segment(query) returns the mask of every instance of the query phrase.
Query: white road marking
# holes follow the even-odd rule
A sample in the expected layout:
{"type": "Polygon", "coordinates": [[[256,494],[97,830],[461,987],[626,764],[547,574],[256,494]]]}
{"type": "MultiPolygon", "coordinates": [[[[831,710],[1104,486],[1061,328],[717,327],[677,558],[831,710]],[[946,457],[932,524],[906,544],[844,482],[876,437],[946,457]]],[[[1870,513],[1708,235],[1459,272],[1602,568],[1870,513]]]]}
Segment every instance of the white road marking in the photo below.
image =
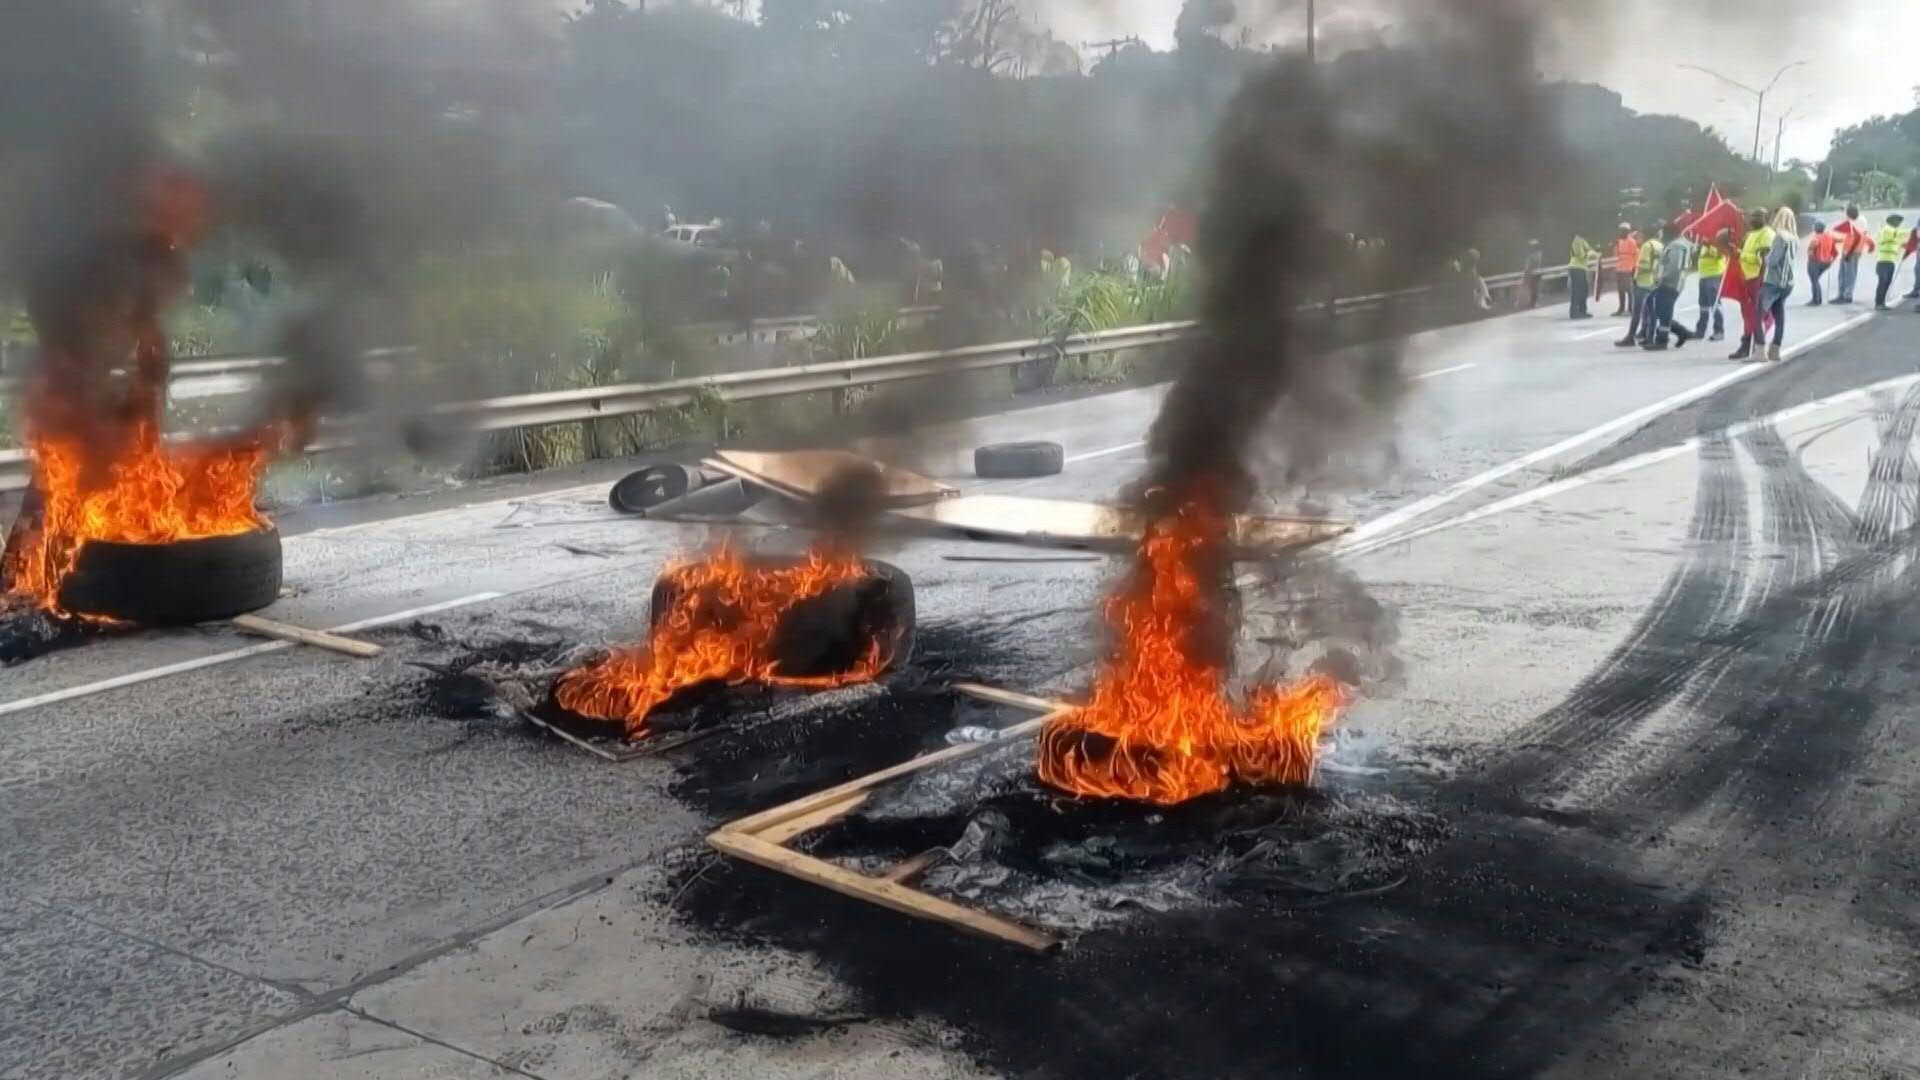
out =
{"type": "MultiPolygon", "coordinates": [[[[292,647],[293,643],[285,641],[270,641],[208,656],[162,666],[0,704],[0,716],[21,712],[44,705],[67,701],[183,673],[224,664],[292,647]]],[[[451,600],[333,627],[329,632],[346,633],[373,628],[500,598],[503,594],[496,592],[481,592],[451,600]]]]}
{"type": "MultiPolygon", "coordinates": [[[[1358,555],[1387,546],[1406,542],[1532,504],[1557,495],[1648,467],[1698,449],[1704,440],[1696,435],[1674,445],[1647,452],[1592,471],[1540,486],[1466,513],[1405,533],[1380,539],[1348,550],[1345,554],[1358,555]]],[[[1867,400],[1875,393],[1920,381],[1920,373],[1891,378],[1795,406],[1730,426],[1718,433],[1728,438],[1735,438],[1761,427],[1786,421],[1833,406],[1867,400]]]]}
{"type": "MultiPolygon", "coordinates": [[[[1343,554],[1498,480],[1559,456],[1588,443],[1624,429],[1628,429],[1704,397],[1724,387],[1769,369],[1769,365],[1756,363],[1742,365],[1714,379],[1507,462],[1362,524],[1331,549],[1332,554],[1343,554]]],[[[1838,336],[1871,319],[1870,313],[1863,313],[1793,345],[1782,354],[1790,357],[1838,336]]]]}
{"type": "Polygon", "coordinates": [[[1475,368],[1477,367],[1477,363],[1469,362],[1435,370],[1421,372],[1410,376],[1410,381],[1419,381],[1475,368]]]}
{"type": "Polygon", "coordinates": [[[1121,453],[1143,447],[1145,443],[1143,439],[1116,446],[1069,456],[1064,458],[1065,463],[1073,463],[1121,453]]]}
{"type": "Polygon", "coordinates": [[[535,494],[524,493],[491,500],[482,500],[434,510],[374,519],[350,524],[310,529],[287,537],[286,542],[291,543],[308,538],[333,537],[403,522],[413,523],[491,508],[504,509],[520,504],[532,504],[550,501],[564,502],[571,498],[592,494],[603,495],[610,485],[610,481],[566,488],[535,494]]]}

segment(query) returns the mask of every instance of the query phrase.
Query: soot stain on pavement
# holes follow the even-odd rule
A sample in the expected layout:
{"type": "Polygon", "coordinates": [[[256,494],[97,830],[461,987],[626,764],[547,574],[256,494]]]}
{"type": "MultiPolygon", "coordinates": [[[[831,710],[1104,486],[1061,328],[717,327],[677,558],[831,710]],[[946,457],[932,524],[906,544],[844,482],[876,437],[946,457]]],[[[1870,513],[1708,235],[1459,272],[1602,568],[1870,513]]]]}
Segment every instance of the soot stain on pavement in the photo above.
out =
{"type": "MultiPolygon", "coordinates": [[[[1076,1077],[1384,1076],[1517,1077],[1538,1073],[1585,1030],[1648,987],[1669,963],[1697,963],[1704,952],[1699,902],[1619,874],[1615,854],[1565,831],[1481,813],[1455,792],[1397,820],[1362,876],[1331,892],[1329,867],[1312,865],[1316,838],[1343,814],[1367,818],[1367,802],[1341,794],[1237,792],[1168,811],[1022,794],[989,801],[979,812],[1003,814],[1010,824],[993,857],[1035,878],[1063,873],[1049,851],[1108,837],[1072,874],[1106,887],[1173,864],[1229,869],[1221,889],[1167,911],[1134,910],[1123,920],[1072,937],[1062,953],[1041,959],[877,909],[754,867],[729,862],[688,869],[668,886],[685,917],[727,937],[814,953],[860,994],[863,1009],[886,1018],[938,1017],[962,1031],[966,1047],[983,1065],[1013,1074],[1076,1077]],[[1297,847],[1237,882],[1230,871],[1257,837],[1297,847]]],[[[950,836],[959,821],[879,823],[853,819],[818,836],[812,846],[821,853],[884,849],[901,854],[950,836]]]]}
{"type": "Polygon", "coordinates": [[[75,647],[111,630],[37,610],[13,612],[0,611],[0,667],[13,666],[62,650],[75,647]]]}

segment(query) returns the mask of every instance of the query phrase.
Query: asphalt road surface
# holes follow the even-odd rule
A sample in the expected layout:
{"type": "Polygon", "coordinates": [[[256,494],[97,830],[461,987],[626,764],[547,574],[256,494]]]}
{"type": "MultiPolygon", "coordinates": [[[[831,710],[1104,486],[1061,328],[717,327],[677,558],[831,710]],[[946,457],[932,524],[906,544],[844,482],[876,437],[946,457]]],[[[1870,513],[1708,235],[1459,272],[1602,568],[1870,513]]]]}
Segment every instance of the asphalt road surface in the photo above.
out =
{"type": "MultiPolygon", "coordinates": [[[[0,1077],[722,1077],[1390,1075],[1390,1047],[1417,1047],[1436,1075],[1894,1077],[1920,1056],[1912,961],[1920,942],[1914,677],[1920,316],[1794,307],[1788,364],[1743,367],[1702,345],[1659,354],[1612,348],[1623,320],[1569,323],[1557,307],[1417,336],[1407,359],[1413,386],[1392,477],[1327,505],[1362,522],[1340,557],[1398,616],[1400,679],[1353,710],[1320,787],[1337,798],[1401,798],[1447,819],[1450,838],[1388,890],[1218,933],[1183,924],[1083,936],[1056,958],[1010,962],[979,943],[900,936],[891,915],[823,908],[699,858],[698,838],[726,815],[682,790],[687,757],[609,764],[524,730],[436,716],[421,667],[501,642],[588,646],[637,638],[654,570],[705,532],[612,515],[601,482],[557,489],[539,478],[472,489],[458,506],[395,501],[299,512],[286,519],[288,594],[265,614],[306,626],[352,628],[389,648],[372,662],[264,643],[218,628],[108,638],[0,671],[0,1077]],[[743,998],[842,1018],[778,1038],[741,1036],[699,1008],[743,998]],[[746,934],[711,916],[717,889],[754,892],[770,923],[746,934]],[[1113,974],[1120,942],[1149,943],[1168,980],[1139,986],[1113,974]]],[[[972,563],[944,557],[1007,547],[920,539],[887,555],[915,576],[928,652],[965,654],[965,671],[1020,690],[1069,689],[1084,682],[1106,562],[972,563]]],[[[938,433],[934,445],[1049,437],[1066,445],[1067,471],[1043,480],[963,483],[970,490],[1101,499],[1135,476],[1159,391],[1146,388],[1011,411],[938,433]]],[[[941,742],[939,733],[883,744],[895,761],[941,742]]],[[[857,688],[803,707],[866,700],[857,688]]]]}

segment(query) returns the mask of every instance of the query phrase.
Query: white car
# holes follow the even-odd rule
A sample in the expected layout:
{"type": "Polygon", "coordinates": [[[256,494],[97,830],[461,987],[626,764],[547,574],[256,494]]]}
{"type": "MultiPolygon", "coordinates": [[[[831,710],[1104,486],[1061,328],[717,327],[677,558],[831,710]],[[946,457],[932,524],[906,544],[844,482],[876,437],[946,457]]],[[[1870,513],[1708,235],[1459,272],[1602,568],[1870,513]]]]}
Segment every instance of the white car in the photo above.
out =
{"type": "Polygon", "coordinates": [[[679,224],[669,227],[663,234],[666,239],[698,247],[710,247],[716,245],[719,239],[718,227],[710,224],[704,225],[679,224]]]}

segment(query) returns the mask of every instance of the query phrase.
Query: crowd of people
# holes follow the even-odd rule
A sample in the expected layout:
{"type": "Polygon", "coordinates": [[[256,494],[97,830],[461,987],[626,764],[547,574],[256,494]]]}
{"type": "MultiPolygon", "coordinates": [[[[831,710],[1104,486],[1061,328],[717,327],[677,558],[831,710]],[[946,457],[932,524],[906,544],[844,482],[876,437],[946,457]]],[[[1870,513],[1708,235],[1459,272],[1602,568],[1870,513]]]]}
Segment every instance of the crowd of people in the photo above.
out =
{"type": "MultiPolygon", "coordinates": [[[[1903,298],[1920,301],[1920,228],[1911,227],[1899,213],[1888,213],[1877,230],[1862,221],[1859,206],[1849,204],[1842,219],[1831,228],[1817,220],[1803,240],[1798,216],[1789,208],[1749,211],[1739,233],[1731,226],[1714,228],[1711,237],[1700,236],[1699,220],[1658,223],[1639,230],[1624,221],[1618,226],[1610,266],[1618,304],[1613,315],[1630,319],[1627,332],[1615,345],[1655,351],[1683,347],[1694,339],[1723,340],[1726,323],[1722,303],[1732,301],[1741,315],[1741,342],[1729,359],[1779,361],[1786,331],[1788,299],[1795,290],[1803,259],[1811,296],[1807,306],[1854,303],[1861,262],[1871,258],[1876,272],[1874,307],[1889,311],[1901,265],[1913,259],[1913,287],[1903,298]],[[1697,275],[1698,316],[1691,327],[1676,318],[1675,309],[1689,273],[1697,275]],[[1832,297],[1825,295],[1825,277],[1831,269],[1837,273],[1832,297]]],[[[1571,240],[1567,266],[1570,294],[1569,318],[1593,318],[1590,306],[1602,298],[1602,251],[1581,235],[1571,240]]]]}

